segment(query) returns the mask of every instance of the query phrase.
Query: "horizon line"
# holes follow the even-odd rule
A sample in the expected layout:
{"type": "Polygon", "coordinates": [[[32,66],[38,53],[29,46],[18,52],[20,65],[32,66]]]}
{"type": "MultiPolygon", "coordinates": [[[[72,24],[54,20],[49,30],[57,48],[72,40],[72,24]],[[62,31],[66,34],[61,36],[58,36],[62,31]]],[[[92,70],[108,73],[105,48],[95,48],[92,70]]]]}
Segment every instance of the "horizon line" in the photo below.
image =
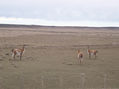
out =
{"type": "Polygon", "coordinates": [[[48,26],[55,26],[59,27],[57,26],[62,27],[119,27],[119,23],[118,25],[119,22],[115,22],[103,21],[84,21],[86,20],[78,21],[60,21],[62,20],[58,21],[48,20],[37,18],[39,19],[29,18],[23,18],[9,17],[0,17],[0,24],[9,24],[24,25],[33,25],[48,26]]]}
{"type": "Polygon", "coordinates": [[[58,25],[46,25],[32,24],[14,24],[10,23],[12,24],[8,23],[10,24],[6,23],[8,24],[4,23],[0,23],[0,26],[3,25],[16,26],[33,26],[46,27],[74,27],[79,28],[77,27],[82,28],[119,28],[119,26],[85,26],[87,25],[83,26],[73,26],[67,25],[69,26],[65,25],[64,26],[58,25]]]}

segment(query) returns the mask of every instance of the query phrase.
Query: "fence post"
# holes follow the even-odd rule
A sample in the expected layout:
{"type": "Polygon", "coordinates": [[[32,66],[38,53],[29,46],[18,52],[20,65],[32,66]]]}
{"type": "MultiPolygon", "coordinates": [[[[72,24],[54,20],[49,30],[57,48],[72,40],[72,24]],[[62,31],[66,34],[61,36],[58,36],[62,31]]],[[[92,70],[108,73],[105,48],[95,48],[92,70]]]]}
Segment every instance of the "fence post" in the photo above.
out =
{"type": "Polygon", "coordinates": [[[21,84],[20,89],[24,89],[24,79],[22,75],[20,76],[21,80],[21,84]]]}
{"type": "Polygon", "coordinates": [[[108,88],[107,87],[107,74],[104,74],[104,89],[108,88]]]}
{"type": "Polygon", "coordinates": [[[44,83],[44,76],[42,74],[41,79],[41,85],[42,89],[44,89],[45,88],[44,83]]]}
{"type": "Polygon", "coordinates": [[[2,89],[1,82],[1,81],[2,80],[0,76],[0,89],[2,89]]]}
{"type": "Polygon", "coordinates": [[[85,73],[81,73],[81,89],[84,89],[85,83],[85,73]]]}

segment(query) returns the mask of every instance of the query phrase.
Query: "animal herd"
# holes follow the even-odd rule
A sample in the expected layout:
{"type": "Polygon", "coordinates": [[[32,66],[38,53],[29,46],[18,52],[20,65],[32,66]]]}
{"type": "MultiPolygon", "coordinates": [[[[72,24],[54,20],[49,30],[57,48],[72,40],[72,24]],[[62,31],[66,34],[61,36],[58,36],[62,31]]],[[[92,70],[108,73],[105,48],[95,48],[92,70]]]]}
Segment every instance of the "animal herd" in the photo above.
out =
{"type": "MultiPolygon", "coordinates": [[[[12,58],[15,60],[16,55],[19,56],[20,60],[22,59],[23,54],[25,51],[25,46],[24,44],[22,48],[18,48],[12,49],[12,58]]],[[[87,52],[90,60],[91,56],[94,56],[95,58],[96,59],[98,51],[94,49],[89,49],[89,45],[87,51],[87,52]]],[[[79,49],[78,51],[78,56],[77,54],[78,59],[78,63],[81,64],[83,61],[83,55],[84,57],[83,51],[82,53],[79,49]]]]}
{"type": "MultiPolygon", "coordinates": [[[[95,59],[96,59],[98,51],[94,49],[89,49],[89,45],[87,51],[89,58],[90,60],[92,55],[93,57],[94,55],[95,59]]],[[[83,51],[82,53],[79,49],[78,52],[78,57],[77,55],[79,64],[81,64],[83,61],[83,51]]]]}

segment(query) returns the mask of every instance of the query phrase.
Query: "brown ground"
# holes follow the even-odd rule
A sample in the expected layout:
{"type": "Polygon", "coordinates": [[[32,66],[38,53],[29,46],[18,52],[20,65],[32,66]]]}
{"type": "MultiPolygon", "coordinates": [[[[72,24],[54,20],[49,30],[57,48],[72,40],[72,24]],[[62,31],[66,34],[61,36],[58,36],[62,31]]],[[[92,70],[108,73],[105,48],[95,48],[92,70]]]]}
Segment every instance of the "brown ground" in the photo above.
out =
{"type": "Polygon", "coordinates": [[[44,89],[42,88],[49,89],[68,89],[81,88],[82,86],[81,73],[85,73],[85,78],[84,87],[87,88],[103,88],[104,86],[104,74],[107,74],[106,82],[105,86],[109,88],[119,88],[119,28],[113,29],[115,28],[73,28],[65,27],[67,28],[61,27],[63,28],[57,27],[31,27],[33,28],[27,27],[13,27],[15,26],[11,27],[7,26],[9,27],[0,27],[0,89],[44,89]],[[24,55],[22,59],[22,61],[20,61],[18,57],[14,60],[12,59],[11,54],[11,49],[14,48],[21,48],[23,44],[26,44],[26,50],[24,55]],[[93,59],[89,59],[87,53],[87,45],[90,45],[90,48],[95,49],[99,51],[97,59],[91,58],[93,59]],[[84,60],[83,64],[78,65],[77,58],[77,50],[80,49],[84,54],[84,60]]]}

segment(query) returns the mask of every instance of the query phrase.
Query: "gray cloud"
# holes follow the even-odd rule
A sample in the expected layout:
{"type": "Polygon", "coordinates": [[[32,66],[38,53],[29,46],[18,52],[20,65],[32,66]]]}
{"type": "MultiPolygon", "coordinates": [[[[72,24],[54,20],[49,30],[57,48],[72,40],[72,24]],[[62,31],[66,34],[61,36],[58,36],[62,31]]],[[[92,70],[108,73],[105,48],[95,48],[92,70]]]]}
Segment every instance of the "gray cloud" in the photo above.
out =
{"type": "Polygon", "coordinates": [[[119,1],[117,0],[1,0],[0,3],[0,17],[8,17],[23,18],[42,19],[52,21],[96,21],[115,22],[119,22],[119,1]]]}

